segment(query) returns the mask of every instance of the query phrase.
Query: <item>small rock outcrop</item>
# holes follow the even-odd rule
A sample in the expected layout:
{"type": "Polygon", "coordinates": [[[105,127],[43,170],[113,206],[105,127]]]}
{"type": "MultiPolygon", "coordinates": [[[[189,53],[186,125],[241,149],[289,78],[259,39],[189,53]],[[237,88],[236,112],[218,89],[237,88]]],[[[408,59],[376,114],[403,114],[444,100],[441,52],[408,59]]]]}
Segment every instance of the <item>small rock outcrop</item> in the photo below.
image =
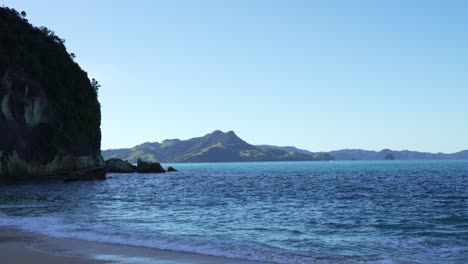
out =
{"type": "Polygon", "coordinates": [[[137,165],[137,172],[140,173],[162,173],[166,172],[162,166],[161,167],[160,163],[154,162],[146,162],[139,159],[138,158],[137,165]]]}
{"type": "Polygon", "coordinates": [[[106,178],[106,169],[104,168],[94,168],[90,169],[86,169],[74,172],[64,177],[64,181],[67,182],[80,181],[101,180],[105,180],[106,178]]]}
{"type": "Polygon", "coordinates": [[[114,158],[106,161],[106,168],[107,172],[112,173],[131,173],[136,172],[137,168],[136,166],[127,161],[126,161],[119,159],[114,158]]]}
{"type": "Polygon", "coordinates": [[[176,172],[179,171],[174,168],[175,167],[170,166],[166,168],[166,171],[169,172],[176,172]]]}

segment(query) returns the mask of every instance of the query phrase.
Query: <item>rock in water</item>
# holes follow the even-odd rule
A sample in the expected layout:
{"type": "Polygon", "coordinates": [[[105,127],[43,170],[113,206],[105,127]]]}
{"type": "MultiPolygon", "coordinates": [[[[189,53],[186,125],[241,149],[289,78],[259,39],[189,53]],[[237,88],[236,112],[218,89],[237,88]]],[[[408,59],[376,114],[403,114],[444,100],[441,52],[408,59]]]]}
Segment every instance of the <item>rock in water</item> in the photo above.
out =
{"type": "Polygon", "coordinates": [[[102,180],[106,179],[106,169],[104,168],[92,168],[90,169],[86,169],[74,172],[64,177],[64,182],[81,181],[98,180],[102,180]]]}
{"type": "Polygon", "coordinates": [[[153,162],[146,162],[139,159],[138,158],[137,167],[137,172],[140,173],[164,173],[165,171],[161,165],[159,164],[161,163],[153,162]]]}
{"type": "Polygon", "coordinates": [[[131,173],[136,172],[137,167],[127,161],[126,161],[119,159],[114,158],[106,161],[107,168],[107,172],[116,173],[131,173]]]}
{"type": "Polygon", "coordinates": [[[175,167],[170,166],[168,167],[167,167],[166,171],[169,172],[176,172],[179,171],[174,168],[175,167]]]}
{"type": "Polygon", "coordinates": [[[101,114],[97,94],[98,85],[96,81],[91,82],[87,75],[73,59],[67,51],[63,41],[50,30],[44,27],[38,28],[31,25],[14,10],[0,6],[0,177],[0,181],[14,181],[24,179],[37,179],[75,174],[77,179],[81,178],[79,171],[87,171],[83,177],[89,178],[95,170],[97,178],[102,178],[102,168],[106,168],[100,152],[101,133],[100,128],[101,114]]]}

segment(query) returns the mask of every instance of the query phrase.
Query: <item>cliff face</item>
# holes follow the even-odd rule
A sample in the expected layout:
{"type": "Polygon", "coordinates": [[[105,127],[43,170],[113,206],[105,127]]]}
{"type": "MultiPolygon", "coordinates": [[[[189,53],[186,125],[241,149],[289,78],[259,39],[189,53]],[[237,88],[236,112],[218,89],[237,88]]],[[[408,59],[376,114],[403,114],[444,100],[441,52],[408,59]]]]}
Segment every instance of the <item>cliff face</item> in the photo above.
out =
{"type": "Polygon", "coordinates": [[[87,75],[66,51],[63,41],[47,28],[36,28],[31,25],[14,10],[0,7],[0,180],[5,181],[24,179],[59,176],[80,170],[104,167],[105,164],[100,153],[101,134],[100,129],[100,105],[97,99],[97,83],[90,81],[87,75]]]}

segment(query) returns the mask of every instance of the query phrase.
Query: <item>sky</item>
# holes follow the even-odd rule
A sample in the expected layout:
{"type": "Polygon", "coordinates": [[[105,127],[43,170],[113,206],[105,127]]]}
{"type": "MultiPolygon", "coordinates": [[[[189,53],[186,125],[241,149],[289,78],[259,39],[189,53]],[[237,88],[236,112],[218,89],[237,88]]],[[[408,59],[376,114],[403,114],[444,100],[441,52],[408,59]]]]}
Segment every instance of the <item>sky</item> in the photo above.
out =
{"type": "Polygon", "coordinates": [[[126,1],[0,0],[0,4],[27,12],[27,18],[34,26],[46,26],[66,41],[67,50],[74,53],[81,67],[100,82],[99,98],[102,109],[102,149],[129,147],[145,142],[154,142],[172,138],[186,139],[207,134],[215,130],[232,131],[251,144],[291,145],[315,151],[326,151],[346,148],[412,150],[436,152],[455,152],[468,148],[468,15],[468,1],[404,1],[325,0],[321,1],[254,1],[250,0],[212,1],[126,1]]]}

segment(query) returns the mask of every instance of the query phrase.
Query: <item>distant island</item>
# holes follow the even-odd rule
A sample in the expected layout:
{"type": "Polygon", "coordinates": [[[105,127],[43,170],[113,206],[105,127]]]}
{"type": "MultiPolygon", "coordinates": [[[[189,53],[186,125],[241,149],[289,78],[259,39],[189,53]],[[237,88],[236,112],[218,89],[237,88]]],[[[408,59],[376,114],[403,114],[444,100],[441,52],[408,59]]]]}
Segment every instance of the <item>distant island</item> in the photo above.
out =
{"type": "Polygon", "coordinates": [[[161,142],[147,142],[136,146],[132,148],[110,149],[102,151],[103,158],[107,160],[113,158],[127,160],[132,163],[136,163],[139,158],[146,161],[169,163],[186,162],[238,162],[261,161],[318,161],[341,160],[400,160],[423,159],[468,159],[468,150],[450,154],[440,153],[432,153],[412,151],[407,150],[397,151],[386,149],[379,151],[373,151],[358,149],[346,149],[327,152],[315,152],[290,146],[258,145],[253,145],[246,142],[237,136],[233,131],[224,132],[218,130],[206,135],[186,140],[174,139],[168,139],[161,142]]]}
{"type": "Polygon", "coordinates": [[[403,160],[433,160],[464,159],[468,159],[468,150],[464,150],[459,152],[447,154],[445,153],[436,153],[422,152],[406,150],[399,151],[387,149],[384,149],[380,151],[374,151],[358,149],[342,149],[344,150],[339,150],[327,152],[328,153],[336,158],[336,160],[403,160]]]}
{"type": "Polygon", "coordinates": [[[174,139],[168,139],[161,142],[146,143],[130,148],[103,150],[102,154],[105,159],[118,158],[134,163],[140,158],[147,161],[168,162],[226,162],[259,161],[325,161],[334,159],[332,155],[324,153],[302,153],[297,151],[268,148],[252,145],[239,138],[233,131],[223,132],[218,130],[206,135],[186,140],[174,139]]]}

